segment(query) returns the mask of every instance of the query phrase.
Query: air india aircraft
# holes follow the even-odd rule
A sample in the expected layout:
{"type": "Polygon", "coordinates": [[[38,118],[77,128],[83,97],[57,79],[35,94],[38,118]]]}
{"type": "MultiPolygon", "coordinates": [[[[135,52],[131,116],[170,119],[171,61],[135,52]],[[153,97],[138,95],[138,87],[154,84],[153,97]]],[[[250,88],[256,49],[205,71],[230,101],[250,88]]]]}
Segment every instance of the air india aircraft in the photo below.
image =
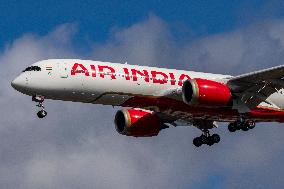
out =
{"type": "Polygon", "coordinates": [[[24,70],[11,84],[13,88],[22,93],[31,96],[41,110],[36,114],[40,118],[46,117],[47,113],[43,105],[45,99],[59,100],[118,106],[125,107],[116,113],[114,120],[117,132],[123,135],[138,137],[150,137],[158,135],[161,130],[174,126],[181,126],[190,125],[194,126],[202,131],[202,135],[193,139],[193,144],[197,147],[206,144],[210,146],[220,141],[220,136],[216,134],[210,134],[209,130],[218,126],[215,122],[229,122],[228,129],[232,133],[238,130],[247,131],[254,128],[256,122],[284,122],[284,97],[283,93],[284,83],[282,79],[284,71],[284,65],[237,76],[215,74],[151,67],[96,61],[73,59],[51,59],[37,62],[24,70]]]}

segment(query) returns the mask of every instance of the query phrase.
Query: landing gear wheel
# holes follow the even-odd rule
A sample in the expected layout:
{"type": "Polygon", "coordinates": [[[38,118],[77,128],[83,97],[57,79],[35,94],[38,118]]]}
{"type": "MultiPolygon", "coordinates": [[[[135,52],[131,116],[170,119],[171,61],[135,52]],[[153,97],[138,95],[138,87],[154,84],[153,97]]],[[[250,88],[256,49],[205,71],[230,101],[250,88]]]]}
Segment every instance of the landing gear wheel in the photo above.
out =
{"type": "Polygon", "coordinates": [[[214,134],[211,136],[214,143],[219,143],[220,141],[220,136],[218,134],[214,134]]]}
{"type": "Polygon", "coordinates": [[[210,137],[207,137],[207,145],[212,146],[214,143],[213,137],[212,136],[208,136],[210,137]]]}
{"type": "Polygon", "coordinates": [[[244,124],[244,123],[240,121],[236,121],[234,125],[235,125],[236,129],[239,130],[243,128],[244,124]]]}
{"type": "Polygon", "coordinates": [[[255,126],[255,121],[253,120],[248,120],[243,119],[239,120],[229,124],[228,126],[228,130],[231,132],[235,132],[237,130],[247,131],[254,128],[255,126]]]}
{"type": "Polygon", "coordinates": [[[248,128],[249,129],[253,129],[255,126],[255,122],[250,120],[251,121],[247,121],[246,124],[248,128]]]}
{"type": "Polygon", "coordinates": [[[201,137],[196,137],[195,139],[194,137],[193,143],[196,147],[200,147],[203,143],[202,142],[201,137]]]}
{"type": "Polygon", "coordinates": [[[235,132],[237,129],[234,123],[230,123],[228,126],[228,130],[231,132],[235,132]]]}
{"type": "Polygon", "coordinates": [[[202,143],[203,144],[207,144],[207,142],[208,138],[204,135],[203,134],[199,137],[202,143]]]}
{"type": "Polygon", "coordinates": [[[242,131],[248,131],[249,129],[246,124],[242,126],[244,127],[241,128],[242,131]]]}
{"type": "Polygon", "coordinates": [[[41,119],[47,116],[47,112],[44,110],[42,110],[38,112],[37,115],[40,119],[41,119]]]}
{"type": "Polygon", "coordinates": [[[37,104],[36,106],[40,108],[40,110],[37,114],[38,118],[40,118],[40,119],[45,117],[47,116],[47,112],[46,112],[43,104],[44,102],[44,97],[42,96],[33,96],[32,99],[32,101],[36,102],[37,104]]]}
{"type": "Polygon", "coordinates": [[[193,143],[196,147],[200,147],[203,144],[208,144],[206,145],[212,146],[213,144],[221,142],[220,141],[220,136],[217,134],[210,135],[210,133],[208,129],[201,129],[203,133],[200,137],[198,137],[194,138],[193,143]]]}

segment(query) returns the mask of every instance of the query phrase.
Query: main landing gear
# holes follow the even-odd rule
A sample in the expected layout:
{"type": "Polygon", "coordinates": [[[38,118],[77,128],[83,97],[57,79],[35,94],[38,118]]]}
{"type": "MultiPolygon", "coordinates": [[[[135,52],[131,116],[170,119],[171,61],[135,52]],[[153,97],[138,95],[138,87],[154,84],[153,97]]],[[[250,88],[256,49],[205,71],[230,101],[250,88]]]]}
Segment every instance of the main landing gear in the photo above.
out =
{"type": "Polygon", "coordinates": [[[237,121],[236,121],[232,123],[231,122],[228,126],[228,130],[231,132],[234,132],[238,130],[247,131],[254,128],[255,126],[255,122],[251,120],[246,120],[248,121],[243,120],[239,120],[237,121]]]}
{"type": "Polygon", "coordinates": [[[39,110],[37,114],[38,118],[39,118],[41,119],[47,116],[47,112],[45,110],[44,105],[43,107],[44,97],[40,96],[33,96],[32,99],[34,102],[38,103],[36,106],[40,108],[40,112],[39,110]]]}
{"type": "Polygon", "coordinates": [[[199,137],[194,138],[193,143],[196,147],[200,147],[202,144],[206,144],[210,146],[211,146],[216,143],[219,143],[220,141],[220,136],[217,134],[210,135],[209,130],[205,129],[201,131],[203,131],[203,134],[199,137]]]}

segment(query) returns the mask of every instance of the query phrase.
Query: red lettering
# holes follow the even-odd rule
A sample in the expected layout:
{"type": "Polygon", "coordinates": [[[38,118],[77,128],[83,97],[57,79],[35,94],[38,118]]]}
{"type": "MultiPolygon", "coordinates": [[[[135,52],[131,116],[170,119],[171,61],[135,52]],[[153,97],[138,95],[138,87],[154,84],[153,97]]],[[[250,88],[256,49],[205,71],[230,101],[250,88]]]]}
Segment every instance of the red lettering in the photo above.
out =
{"type": "Polygon", "coordinates": [[[186,74],[182,74],[179,78],[179,82],[178,85],[181,86],[183,85],[183,81],[188,79],[192,79],[186,74]],[[185,80],[185,78],[186,78],[186,79],[185,80]]]}
{"type": "Polygon", "coordinates": [[[128,68],[123,68],[125,75],[126,80],[130,80],[130,77],[128,68]]]}
{"type": "Polygon", "coordinates": [[[175,85],[175,77],[173,73],[169,73],[171,80],[171,85],[175,85]]]}
{"type": "Polygon", "coordinates": [[[166,76],[168,75],[162,72],[152,71],[151,72],[153,79],[153,83],[156,83],[163,84],[167,83],[168,76],[166,76]],[[157,78],[157,75],[159,75],[163,77],[164,78],[157,78]]]}
{"type": "Polygon", "coordinates": [[[145,81],[148,82],[149,82],[149,75],[147,70],[143,70],[143,72],[140,71],[135,69],[131,69],[133,78],[133,81],[137,81],[137,74],[140,74],[138,75],[143,76],[145,81]]]}
{"type": "Polygon", "coordinates": [[[75,63],[72,68],[71,71],[71,75],[75,75],[77,73],[85,73],[85,76],[89,76],[89,72],[88,71],[84,66],[83,64],[75,63]],[[78,68],[79,67],[82,69],[78,70],[78,68]]]}
{"type": "Polygon", "coordinates": [[[90,65],[91,69],[92,77],[96,77],[96,69],[94,65],[90,65]]]}
{"type": "Polygon", "coordinates": [[[100,66],[99,64],[98,68],[100,73],[100,77],[104,78],[104,75],[110,75],[112,79],[116,79],[115,74],[114,76],[115,72],[114,68],[107,66],[100,66]],[[106,73],[105,74],[104,69],[108,69],[110,71],[106,73]]]}

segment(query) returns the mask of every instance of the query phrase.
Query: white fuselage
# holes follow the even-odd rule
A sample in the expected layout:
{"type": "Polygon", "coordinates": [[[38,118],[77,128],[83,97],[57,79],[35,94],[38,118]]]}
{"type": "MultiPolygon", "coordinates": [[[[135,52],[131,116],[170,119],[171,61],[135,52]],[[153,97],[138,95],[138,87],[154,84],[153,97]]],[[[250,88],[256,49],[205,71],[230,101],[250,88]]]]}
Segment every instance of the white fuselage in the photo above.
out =
{"type": "Polygon", "coordinates": [[[56,99],[60,100],[99,103],[113,105],[119,105],[121,101],[125,100],[130,96],[140,95],[145,96],[162,96],[168,91],[181,88],[183,81],[192,78],[200,78],[214,80],[220,80],[231,76],[226,75],[212,74],[161,68],[140,66],[105,62],[84,60],[55,59],[53,60],[46,60],[35,63],[31,66],[39,66],[42,71],[27,71],[22,73],[13,83],[17,82],[18,87],[16,86],[18,90],[28,95],[42,95],[49,99],[56,99]],[[115,100],[112,100],[114,95],[116,95],[115,100]],[[118,99],[118,94],[123,99],[118,99]]]}
{"type": "MultiPolygon", "coordinates": [[[[32,96],[43,96],[48,99],[100,104],[118,106],[122,106],[128,100],[134,97],[147,97],[151,98],[160,97],[169,97],[175,100],[182,101],[181,92],[181,88],[184,81],[188,79],[199,78],[222,82],[224,83],[233,76],[188,71],[131,65],[97,61],[73,59],[51,59],[37,62],[29,69],[21,74],[12,82],[12,86],[17,90],[25,94],[32,96]]],[[[273,94],[267,99],[270,103],[263,102],[259,105],[270,108],[279,109],[284,109],[283,90],[273,94]]],[[[142,106],[140,108],[146,108],[142,106]]]]}

